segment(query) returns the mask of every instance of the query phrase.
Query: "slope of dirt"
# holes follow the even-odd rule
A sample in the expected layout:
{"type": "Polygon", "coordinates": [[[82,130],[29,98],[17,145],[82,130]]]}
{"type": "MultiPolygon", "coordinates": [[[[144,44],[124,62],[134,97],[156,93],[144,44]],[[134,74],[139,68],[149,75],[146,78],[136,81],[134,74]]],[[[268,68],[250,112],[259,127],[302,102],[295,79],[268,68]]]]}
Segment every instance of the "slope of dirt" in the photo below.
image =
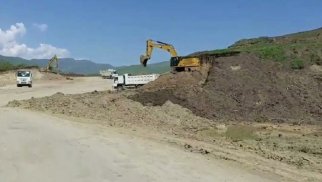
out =
{"type": "Polygon", "coordinates": [[[322,122],[322,72],[309,69],[297,71],[293,71],[286,69],[279,63],[261,61],[255,56],[247,54],[241,54],[236,56],[216,58],[212,60],[210,68],[206,75],[198,72],[185,72],[174,74],[165,75],[161,77],[156,81],[148,84],[138,91],[138,93],[130,98],[145,105],[162,105],[168,100],[189,109],[195,114],[209,119],[224,120],[252,121],[263,122],[267,121],[286,122],[322,122]],[[201,81],[206,78],[204,83],[201,81]]]}

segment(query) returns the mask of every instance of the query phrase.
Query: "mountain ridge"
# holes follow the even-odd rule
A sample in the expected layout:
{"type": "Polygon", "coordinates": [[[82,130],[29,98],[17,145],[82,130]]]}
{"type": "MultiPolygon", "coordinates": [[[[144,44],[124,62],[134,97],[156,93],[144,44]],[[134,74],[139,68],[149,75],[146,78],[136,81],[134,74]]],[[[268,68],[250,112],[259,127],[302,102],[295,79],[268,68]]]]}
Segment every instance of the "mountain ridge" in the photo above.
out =
{"type": "MultiPolygon", "coordinates": [[[[98,63],[88,60],[77,60],[73,58],[62,58],[60,59],[59,60],[59,67],[61,71],[67,73],[88,74],[98,74],[99,70],[113,68],[115,67],[109,64],[98,63]]],[[[29,66],[34,66],[43,67],[47,66],[49,59],[31,59],[29,60],[18,57],[16,57],[4,56],[0,55],[0,62],[8,62],[14,65],[18,65],[21,64],[29,66]]]]}

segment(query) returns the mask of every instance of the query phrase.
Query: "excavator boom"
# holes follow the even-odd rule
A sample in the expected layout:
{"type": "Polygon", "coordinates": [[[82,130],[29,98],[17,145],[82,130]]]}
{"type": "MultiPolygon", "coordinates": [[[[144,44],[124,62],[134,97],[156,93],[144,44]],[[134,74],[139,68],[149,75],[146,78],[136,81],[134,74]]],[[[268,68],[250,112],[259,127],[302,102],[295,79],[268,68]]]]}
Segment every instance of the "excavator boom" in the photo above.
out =
{"type": "Polygon", "coordinates": [[[140,56],[140,61],[143,66],[146,66],[149,59],[151,59],[152,53],[154,48],[158,48],[166,51],[170,53],[171,55],[171,57],[177,57],[178,55],[174,47],[170,44],[165,43],[158,41],[154,41],[150,39],[148,40],[147,41],[146,52],[145,54],[140,56]]]}
{"type": "Polygon", "coordinates": [[[175,48],[170,44],[158,41],[154,41],[150,39],[147,42],[146,52],[145,54],[140,56],[140,61],[143,66],[146,66],[149,59],[151,59],[152,53],[154,48],[158,48],[166,51],[170,53],[171,57],[170,62],[170,66],[176,71],[194,70],[198,70],[201,66],[201,62],[199,58],[197,57],[182,57],[178,56],[178,55],[175,48]]]}
{"type": "Polygon", "coordinates": [[[41,68],[40,71],[45,72],[50,72],[57,73],[59,72],[58,68],[58,64],[59,60],[57,56],[55,54],[48,62],[47,66],[45,68],[41,68]]]}

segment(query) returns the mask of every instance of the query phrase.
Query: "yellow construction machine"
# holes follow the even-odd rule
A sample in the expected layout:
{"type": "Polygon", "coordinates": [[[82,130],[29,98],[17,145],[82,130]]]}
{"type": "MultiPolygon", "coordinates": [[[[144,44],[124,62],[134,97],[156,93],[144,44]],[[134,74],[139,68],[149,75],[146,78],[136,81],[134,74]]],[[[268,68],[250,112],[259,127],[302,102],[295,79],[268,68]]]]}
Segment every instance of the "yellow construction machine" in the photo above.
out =
{"type": "Polygon", "coordinates": [[[170,65],[173,69],[175,71],[187,71],[196,70],[200,68],[201,62],[199,58],[195,57],[190,57],[188,56],[184,57],[178,56],[178,54],[175,48],[170,44],[165,43],[158,41],[154,41],[150,39],[147,42],[146,49],[146,53],[140,57],[140,61],[143,66],[146,66],[149,59],[150,61],[151,57],[154,48],[158,48],[166,51],[170,53],[171,57],[170,61],[170,65]]]}
{"type": "Polygon", "coordinates": [[[48,62],[48,65],[44,68],[41,69],[41,71],[46,72],[59,73],[58,64],[59,59],[58,58],[55,54],[48,62]]]}

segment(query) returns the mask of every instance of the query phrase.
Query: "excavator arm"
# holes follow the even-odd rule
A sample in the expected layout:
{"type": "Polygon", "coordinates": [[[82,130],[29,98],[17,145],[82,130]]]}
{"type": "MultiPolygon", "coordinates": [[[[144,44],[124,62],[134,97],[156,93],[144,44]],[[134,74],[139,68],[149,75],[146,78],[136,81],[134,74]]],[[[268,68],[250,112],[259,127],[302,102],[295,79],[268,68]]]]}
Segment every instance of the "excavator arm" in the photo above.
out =
{"type": "Polygon", "coordinates": [[[52,72],[55,70],[53,69],[58,69],[58,57],[55,55],[49,60],[46,70],[52,72]]]}
{"type": "Polygon", "coordinates": [[[140,61],[143,66],[146,66],[149,59],[151,59],[152,53],[154,48],[158,48],[166,51],[170,53],[171,57],[177,57],[178,55],[174,47],[170,44],[165,43],[158,41],[154,41],[150,39],[148,41],[147,39],[146,52],[145,54],[140,56],[140,61]]]}

